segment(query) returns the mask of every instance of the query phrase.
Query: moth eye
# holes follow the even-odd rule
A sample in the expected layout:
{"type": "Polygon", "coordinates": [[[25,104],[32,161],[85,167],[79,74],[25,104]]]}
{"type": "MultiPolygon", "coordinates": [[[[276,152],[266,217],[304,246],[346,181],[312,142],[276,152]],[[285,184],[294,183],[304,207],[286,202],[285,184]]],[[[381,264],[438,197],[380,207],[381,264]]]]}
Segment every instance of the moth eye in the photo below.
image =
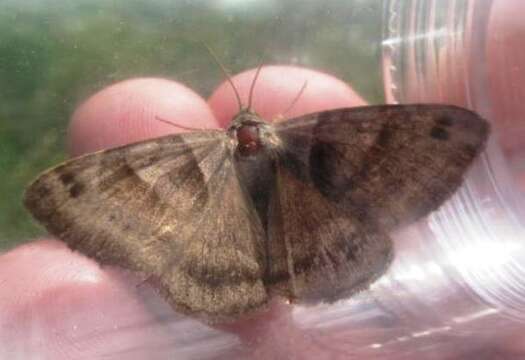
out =
{"type": "Polygon", "coordinates": [[[237,130],[237,138],[240,144],[245,145],[246,145],[253,142],[258,142],[259,140],[259,130],[257,126],[244,125],[237,130]]]}
{"type": "Polygon", "coordinates": [[[248,156],[256,154],[261,148],[261,144],[259,130],[257,126],[249,125],[243,125],[237,130],[236,134],[238,141],[238,150],[242,156],[248,156]]]}

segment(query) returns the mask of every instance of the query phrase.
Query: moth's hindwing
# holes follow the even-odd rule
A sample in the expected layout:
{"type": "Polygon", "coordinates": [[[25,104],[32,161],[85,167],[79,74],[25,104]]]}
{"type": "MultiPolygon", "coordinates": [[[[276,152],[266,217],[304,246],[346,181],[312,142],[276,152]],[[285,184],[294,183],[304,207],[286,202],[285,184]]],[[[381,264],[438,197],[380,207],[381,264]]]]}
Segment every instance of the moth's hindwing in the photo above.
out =
{"type": "Polygon", "coordinates": [[[385,271],[392,257],[392,244],[388,236],[377,228],[361,221],[358,217],[339,208],[337,204],[320,193],[314,184],[305,182],[296,177],[282,162],[277,167],[277,182],[276,191],[272,198],[269,216],[269,234],[268,238],[269,264],[265,281],[270,290],[298,302],[308,303],[331,302],[347,297],[356,292],[365,289],[368,285],[385,271]]]}

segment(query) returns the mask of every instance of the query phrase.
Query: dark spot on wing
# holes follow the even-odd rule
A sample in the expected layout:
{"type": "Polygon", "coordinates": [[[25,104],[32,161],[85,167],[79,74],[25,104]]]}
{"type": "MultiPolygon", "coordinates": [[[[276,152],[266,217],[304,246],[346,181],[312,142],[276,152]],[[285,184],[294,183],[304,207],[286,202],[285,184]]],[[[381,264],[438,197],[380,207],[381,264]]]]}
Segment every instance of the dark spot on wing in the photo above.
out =
{"type": "Polygon", "coordinates": [[[51,192],[49,188],[46,184],[42,183],[38,183],[38,185],[37,186],[33,186],[34,189],[36,189],[36,193],[39,198],[43,198],[48,196],[51,192]]]}
{"type": "Polygon", "coordinates": [[[84,191],[85,187],[83,184],[79,183],[75,183],[69,190],[71,197],[75,198],[77,197],[84,191]]]}
{"type": "Polygon", "coordinates": [[[336,171],[335,167],[337,163],[333,157],[336,153],[333,145],[326,142],[317,141],[313,145],[311,149],[309,158],[310,176],[319,191],[325,195],[329,194],[331,186],[331,178],[336,171]]]}
{"type": "MultiPolygon", "coordinates": [[[[355,176],[351,176],[353,173],[349,170],[345,146],[336,143],[332,144],[328,142],[316,141],[311,148],[309,159],[309,168],[310,178],[317,188],[324,196],[332,201],[340,201],[342,196],[354,186],[354,182],[355,176]]],[[[369,169],[360,169],[365,173],[369,169]]]]}
{"type": "Polygon", "coordinates": [[[441,127],[437,126],[436,126],[432,128],[430,132],[430,135],[433,139],[440,140],[444,141],[449,139],[450,134],[449,133],[447,130],[441,127]]]}
{"type": "MultiPolygon", "coordinates": [[[[296,156],[297,155],[290,151],[286,151],[281,154],[280,160],[281,164],[294,174],[295,177],[302,181],[308,181],[309,177],[308,176],[308,166],[296,156]]],[[[275,171],[274,169],[271,170],[275,171]]]]}
{"type": "Polygon", "coordinates": [[[474,158],[477,154],[479,150],[479,147],[476,146],[471,144],[465,144],[464,146],[464,150],[465,154],[471,158],[474,158]]]}
{"type": "Polygon", "coordinates": [[[59,179],[64,185],[68,185],[74,182],[74,175],[71,173],[65,172],[67,173],[64,173],[60,174],[59,179]]]}
{"type": "Polygon", "coordinates": [[[452,125],[453,123],[453,119],[450,117],[446,115],[442,115],[436,119],[435,123],[440,126],[448,127],[452,125]]]}
{"type": "Polygon", "coordinates": [[[108,190],[116,184],[125,179],[132,177],[136,177],[134,169],[130,167],[127,163],[120,163],[122,164],[112,165],[115,169],[112,173],[105,177],[100,180],[99,187],[99,191],[103,192],[108,190]]]}
{"type": "Polygon", "coordinates": [[[142,169],[150,167],[154,165],[160,161],[163,157],[163,154],[159,152],[153,154],[149,156],[144,156],[143,158],[137,159],[133,159],[133,169],[139,170],[142,169]]]}
{"type": "Polygon", "coordinates": [[[379,133],[377,137],[376,144],[378,147],[382,148],[386,147],[392,137],[393,132],[391,131],[389,127],[385,126],[384,126],[379,133]]]}
{"type": "Polygon", "coordinates": [[[261,279],[257,274],[249,272],[240,272],[237,266],[226,266],[222,267],[218,266],[207,266],[202,264],[199,266],[188,266],[183,268],[186,274],[198,283],[213,289],[215,288],[235,286],[242,283],[253,284],[261,279]]]}

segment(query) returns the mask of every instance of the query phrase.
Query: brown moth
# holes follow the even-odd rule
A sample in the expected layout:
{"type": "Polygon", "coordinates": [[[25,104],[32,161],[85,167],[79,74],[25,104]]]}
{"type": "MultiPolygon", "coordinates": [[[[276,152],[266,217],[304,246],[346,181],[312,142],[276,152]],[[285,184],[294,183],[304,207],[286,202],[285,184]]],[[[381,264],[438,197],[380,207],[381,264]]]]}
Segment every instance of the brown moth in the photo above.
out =
{"type": "Polygon", "coordinates": [[[65,162],[45,172],[27,188],[25,206],[50,232],[78,251],[102,264],[114,265],[141,273],[164,297],[175,310],[210,322],[233,320],[264,307],[272,296],[281,296],[295,303],[333,302],[366,288],[386,270],[394,253],[388,232],[398,226],[412,222],[438,208],[460,185],[465,172],[484,146],[489,130],[487,122],[469,110],[447,105],[383,105],[337,109],[311,114],[272,124],[263,121],[250,107],[242,108],[225,131],[209,130],[171,135],[85,155],[65,162]]]}

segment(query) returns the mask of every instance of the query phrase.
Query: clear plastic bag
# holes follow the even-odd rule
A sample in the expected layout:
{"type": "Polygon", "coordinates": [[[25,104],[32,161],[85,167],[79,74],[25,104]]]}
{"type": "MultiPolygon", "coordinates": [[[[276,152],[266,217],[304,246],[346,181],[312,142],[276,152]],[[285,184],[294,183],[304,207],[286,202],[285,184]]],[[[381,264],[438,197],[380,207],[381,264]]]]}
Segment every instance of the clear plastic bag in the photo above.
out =
{"type": "MultiPolygon", "coordinates": [[[[60,354],[64,358],[145,359],[420,359],[517,359],[525,357],[525,347],[520,340],[525,329],[525,294],[524,271],[525,245],[523,184],[525,164],[523,109],[524,70],[520,61],[525,50],[525,35],[510,33],[516,39],[513,46],[507,46],[507,32],[500,30],[517,14],[516,28],[520,29],[522,0],[385,0],[383,9],[384,29],[382,61],[386,101],[390,103],[450,103],[473,109],[492,122],[492,134],[486,150],[471,168],[461,189],[437,211],[419,222],[393,233],[397,257],[388,272],[369,289],[349,299],[332,304],[306,307],[277,304],[261,317],[226,327],[210,327],[190,318],[178,315],[149,288],[110,270],[101,270],[79,255],[74,260],[67,249],[51,245],[46,253],[33,254],[32,249],[18,250],[16,259],[8,253],[2,259],[6,263],[49,256],[50,261],[34,262],[40,272],[56,272],[55,277],[67,277],[66,285],[74,283],[76,303],[61,300],[71,298],[70,289],[51,289],[44,283],[38,289],[55,313],[31,302],[16,313],[0,313],[0,357],[25,359],[48,358],[47,354],[60,354]],[[58,273],[56,260],[80,265],[78,272],[66,274],[58,273]],[[113,296],[86,303],[96,290],[113,296]]],[[[274,62],[301,65],[327,70],[346,80],[374,55],[374,44],[360,46],[362,54],[350,53],[348,43],[368,40],[360,33],[331,30],[327,23],[319,30],[301,33],[296,28],[318,21],[342,21],[351,25],[348,6],[343,12],[343,2],[283,2],[282,6],[276,2],[254,1],[244,7],[233,1],[199,3],[205,13],[233,14],[228,34],[243,35],[243,24],[254,25],[255,12],[282,16],[274,53],[267,54],[274,62]],[[329,43],[336,35],[346,32],[346,42],[329,43]],[[330,66],[332,58],[341,67],[330,66]]],[[[355,8],[367,9],[351,19],[365,24],[377,22],[381,13],[364,1],[355,0],[355,8]]],[[[169,13],[167,23],[180,21],[178,4],[166,10],[159,1],[161,13],[169,13]]],[[[242,50],[232,56],[240,69],[245,64],[242,50]]],[[[19,289],[2,287],[0,294],[5,300],[19,289]]],[[[155,27],[142,18],[133,18],[145,31],[155,27]]],[[[197,71],[193,82],[200,84],[208,79],[208,74],[197,71]]],[[[167,37],[162,45],[168,48],[174,43],[167,37]]],[[[366,79],[375,79],[377,75],[366,72],[366,79]]],[[[18,287],[25,287],[23,279],[15,281],[18,287]]],[[[200,23],[194,21],[188,28],[200,27],[200,23]]],[[[102,7],[104,15],[114,10],[102,7]]],[[[78,23],[72,30],[81,31],[78,23]]],[[[0,279],[2,284],[13,278],[0,279]]]]}

